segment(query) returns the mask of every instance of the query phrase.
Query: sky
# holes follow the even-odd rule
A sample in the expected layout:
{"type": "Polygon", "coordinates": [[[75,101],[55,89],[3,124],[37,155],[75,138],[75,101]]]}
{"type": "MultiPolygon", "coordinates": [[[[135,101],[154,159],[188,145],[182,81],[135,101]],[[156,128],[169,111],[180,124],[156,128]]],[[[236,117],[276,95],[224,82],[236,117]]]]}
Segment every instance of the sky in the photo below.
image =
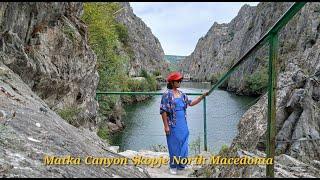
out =
{"type": "Polygon", "coordinates": [[[244,4],[248,4],[251,6],[256,6],[259,2],[130,2],[131,7],[136,15],[141,18],[152,31],[152,32],[159,40],[166,55],[177,55],[186,56],[192,53],[199,39],[206,34],[214,22],[223,23],[228,23],[237,15],[239,10],[244,4]]]}

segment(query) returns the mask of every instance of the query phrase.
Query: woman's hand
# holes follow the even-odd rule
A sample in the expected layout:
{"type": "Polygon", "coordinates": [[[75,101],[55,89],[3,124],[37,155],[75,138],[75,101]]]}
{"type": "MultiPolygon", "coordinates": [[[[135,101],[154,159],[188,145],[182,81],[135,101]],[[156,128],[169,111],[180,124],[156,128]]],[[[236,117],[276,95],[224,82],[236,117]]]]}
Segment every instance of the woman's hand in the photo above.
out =
{"type": "Polygon", "coordinates": [[[200,96],[194,100],[189,104],[189,106],[193,106],[199,103],[204,97],[209,95],[209,91],[208,91],[204,93],[200,96]]]}
{"type": "Polygon", "coordinates": [[[204,93],[203,93],[200,98],[201,98],[201,100],[206,96],[210,95],[209,94],[209,91],[208,91],[204,93]]]}
{"type": "Polygon", "coordinates": [[[209,95],[209,91],[208,91],[204,93],[203,94],[202,96],[204,97],[209,95]]]}
{"type": "Polygon", "coordinates": [[[168,127],[166,127],[164,128],[166,135],[169,135],[170,133],[170,128],[168,127]]]}
{"type": "Polygon", "coordinates": [[[169,120],[168,119],[167,112],[164,112],[161,114],[164,125],[164,129],[167,136],[168,135],[170,134],[170,129],[168,123],[169,120]]]}

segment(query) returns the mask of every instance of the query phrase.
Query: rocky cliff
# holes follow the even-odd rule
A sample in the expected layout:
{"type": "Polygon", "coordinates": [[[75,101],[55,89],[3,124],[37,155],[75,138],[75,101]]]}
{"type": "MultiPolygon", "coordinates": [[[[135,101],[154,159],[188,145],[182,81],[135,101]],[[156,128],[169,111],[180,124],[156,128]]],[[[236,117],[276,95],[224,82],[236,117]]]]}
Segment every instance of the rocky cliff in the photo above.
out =
{"type": "Polygon", "coordinates": [[[164,59],[164,52],[159,41],[152,33],[151,29],[138,17],[134,13],[128,2],[118,2],[123,8],[117,12],[117,21],[125,25],[128,29],[128,45],[132,53],[130,58],[129,75],[132,76],[140,76],[141,72],[143,69],[150,73],[159,72],[164,75],[167,73],[169,65],[164,59]]]}
{"type": "MultiPolygon", "coordinates": [[[[216,81],[250,48],[257,42],[288,8],[293,3],[282,3],[278,4],[268,3],[261,3],[256,7],[252,7],[248,5],[244,5],[240,10],[237,15],[230,23],[222,24],[214,23],[213,25],[204,37],[200,38],[193,53],[189,56],[180,65],[181,69],[189,73],[193,79],[201,81],[216,81]]],[[[230,77],[224,87],[231,91],[234,91],[238,94],[245,94],[250,95],[255,94],[262,94],[267,82],[266,75],[268,56],[268,46],[265,45],[256,53],[249,57],[245,63],[230,77]],[[259,82],[252,82],[253,76],[259,76],[259,82]],[[257,85],[263,88],[253,88],[251,83],[257,83],[257,85]]],[[[302,47],[301,51],[304,51],[305,46],[310,46],[317,27],[315,23],[307,27],[305,23],[300,27],[296,27],[297,17],[280,33],[280,45],[281,49],[280,56],[280,62],[287,63],[286,55],[302,47]],[[301,34],[299,45],[296,46],[293,39],[296,39],[295,34],[301,34]],[[311,36],[308,37],[304,36],[301,28],[306,28],[311,36]],[[288,41],[284,39],[289,39],[288,41]]],[[[284,63],[281,68],[286,67],[284,63]]]]}
{"type": "Polygon", "coordinates": [[[82,3],[56,2],[52,3],[38,2],[17,3],[13,2],[0,2],[0,117],[0,177],[149,177],[148,173],[132,165],[124,166],[86,165],[84,159],[89,156],[112,158],[121,156],[112,152],[108,144],[100,139],[95,133],[83,128],[76,128],[65,121],[55,111],[67,113],[74,112],[76,125],[87,127],[96,125],[97,102],[94,100],[99,76],[96,70],[96,56],[88,45],[87,26],[79,19],[83,10],[82,3]],[[45,155],[63,157],[69,156],[81,158],[81,165],[44,165],[44,159],[45,155]]]}
{"type": "Polygon", "coordinates": [[[34,2],[26,3],[16,3],[2,2],[0,5],[0,29],[1,33],[0,45],[1,61],[18,75],[36,94],[48,104],[48,107],[54,110],[60,110],[71,107],[80,108],[80,112],[77,116],[78,122],[82,125],[86,122],[95,123],[95,119],[97,111],[97,103],[94,99],[98,81],[98,74],[96,70],[96,60],[95,55],[87,44],[87,33],[86,26],[79,18],[82,12],[82,3],[38,3],[34,2]]]}
{"type": "Polygon", "coordinates": [[[132,165],[123,166],[119,165],[111,165],[109,168],[104,165],[92,165],[85,164],[85,158],[90,156],[95,157],[116,158],[121,156],[111,151],[109,145],[104,142],[94,133],[86,129],[79,129],[69,124],[53,111],[48,108],[47,104],[28,87],[19,76],[1,62],[0,63],[0,102],[0,177],[67,177],[71,178],[78,177],[149,177],[148,173],[146,173],[141,169],[132,165]],[[67,157],[68,156],[81,159],[79,165],[62,165],[68,161],[55,161],[61,165],[45,165],[44,160],[45,156],[67,157]]]}
{"type": "MultiPolygon", "coordinates": [[[[158,86],[157,81],[154,75],[158,76],[166,72],[168,65],[164,59],[164,54],[161,46],[158,40],[152,33],[149,27],[139,18],[134,14],[128,2],[109,2],[107,3],[84,3],[84,12],[81,18],[88,26],[90,44],[96,53],[97,57],[98,70],[100,78],[97,91],[128,91],[132,92],[139,91],[155,91],[158,86]]],[[[108,125],[108,132],[112,133],[121,130],[125,127],[121,121],[122,117],[125,113],[123,107],[124,105],[147,99],[147,96],[122,96],[104,95],[99,97],[99,112],[102,116],[97,120],[100,128],[106,130],[105,125],[108,125]]]]}
{"type": "MultiPolygon", "coordinates": [[[[284,154],[303,162],[309,166],[313,166],[319,169],[320,151],[319,146],[320,140],[320,104],[319,91],[320,86],[319,82],[320,78],[320,42],[319,38],[320,30],[320,3],[307,3],[303,9],[296,15],[280,33],[278,75],[277,85],[276,150],[276,154],[280,156],[284,154]]],[[[218,50],[216,56],[211,56],[210,62],[203,60],[199,67],[192,65],[196,61],[191,61],[190,69],[195,68],[203,69],[206,63],[212,64],[215,68],[209,69],[209,72],[216,71],[228,67],[224,65],[230,56],[219,55],[219,53],[236,51],[239,57],[252,44],[258,40],[261,36],[286,10],[293,3],[259,3],[257,7],[252,7],[246,6],[242,7],[237,17],[229,24],[225,25],[227,30],[231,30],[229,25],[236,24],[244,27],[238,31],[235,31],[234,37],[238,37],[237,46],[230,48],[233,44],[229,44],[224,50],[224,45],[213,43],[214,47],[210,46],[212,51],[209,51],[209,45],[204,48],[199,48],[188,58],[196,57],[197,52],[205,56],[204,52],[209,54],[218,50]],[[244,16],[248,16],[246,21],[238,21],[244,16]],[[241,36],[236,34],[244,32],[241,36]]],[[[238,125],[238,134],[232,143],[227,156],[237,156],[238,149],[244,149],[253,152],[257,150],[264,151],[266,144],[267,114],[267,94],[264,94],[260,100],[243,115],[238,125]]],[[[234,166],[224,166],[219,168],[219,172],[215,170],[212,176],[227,177],[260,177],[265,175],[265,169],[257,168],[253,166],[246,167],[234,166]]],[[[253,58],[244,65],[241,75],[248,73],[248,69],[255,67],[259,67],[259,63],[253,58]]],[[[204,43],[218,41],[214,33],[208,33],[204,39],[200,40],[197,47],[204,43]]],[[[231,77],[227,85],[229,87],[236,88],[236,91],[241,91],[241,78],[238,73],[239,82],[238,85],[233,82],[231,77]]],[[[276,163],[276,176],[282,177],[289,176],[282,174],[276,163]]],[[[223,26],[217,24],[212,27],[216,31],[223,26]]],[[[306,175],[298,175],[294,177],[309,177],[306,175]]],[[[319,172],[312,176],[319,177],[319,172]]],[[[196,75],[198,78],[202,75],[196,75]]],[[[200,74],[204,72],[200,70],[200,74]]]]}
{"type": "MultiPolygon", "coordinates": [[[[262,29],[257,32],[253,30],[255,26],[253,21],[256,16],[256,8],[248,5],[244,5],[240,10],[238,14],[230,23],[226,24],[219,24],[215,22],[214,23],[205,36],[200,38],[194,50],[191,55],[187,56],[185,60],[180,63],[181,68],[186,72],[189,72],[191,76],[194,80],[207,81],[211,80],[212,76],[215,75],[219,76],[222,73],[227,71],[244,51],[248,49],[250,44],[257,41],[262,34],[263,28],[260,23],[259,25],[256,25],[257,29],[262,29]],[[256,34],[252,34],[253,31],[256,34]]],[[[266,29],[265,24],[264,33],[266,29]]]]}

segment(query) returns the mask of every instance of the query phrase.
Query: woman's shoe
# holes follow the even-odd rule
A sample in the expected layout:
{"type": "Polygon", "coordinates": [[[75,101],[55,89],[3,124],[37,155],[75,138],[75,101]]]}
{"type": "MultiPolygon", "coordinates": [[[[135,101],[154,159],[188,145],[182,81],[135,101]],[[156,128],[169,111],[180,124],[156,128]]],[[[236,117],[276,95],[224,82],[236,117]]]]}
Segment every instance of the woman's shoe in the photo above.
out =
{"type": "Polygon", "coordinates": [[[193,166],[187,165],[186,166],[177,168],[178,171],[182,171],[182,172],[186,171],[193,168],[191,167],[193,166]]]}
{"type": "Polygon", "coordinates": [[[175,175],[177,175],[177,169],[175,168],[169,168],[169,170],[170,174],[175,175]]]}

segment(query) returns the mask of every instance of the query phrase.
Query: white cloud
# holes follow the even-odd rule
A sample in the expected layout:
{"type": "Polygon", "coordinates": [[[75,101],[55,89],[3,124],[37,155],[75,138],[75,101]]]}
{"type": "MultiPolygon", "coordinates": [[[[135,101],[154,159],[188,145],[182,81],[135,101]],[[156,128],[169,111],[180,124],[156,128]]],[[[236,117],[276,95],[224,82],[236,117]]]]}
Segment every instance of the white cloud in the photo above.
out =
{"type": "Polygon", "coordinates": [[[258,4],[257,2],[252,2],[248,3],[244,2],[129,2],[135,14],[139,17],[151,28],[152,32],[159,40],[164,50],[165,54],[182,55],[187,55],[191,54],[195,47],[198,40],[201,36],[204,36],[215,21],[219,23],[228,23],[236,16],[242,5],[247,4],[254,6],[258,4]]]}

